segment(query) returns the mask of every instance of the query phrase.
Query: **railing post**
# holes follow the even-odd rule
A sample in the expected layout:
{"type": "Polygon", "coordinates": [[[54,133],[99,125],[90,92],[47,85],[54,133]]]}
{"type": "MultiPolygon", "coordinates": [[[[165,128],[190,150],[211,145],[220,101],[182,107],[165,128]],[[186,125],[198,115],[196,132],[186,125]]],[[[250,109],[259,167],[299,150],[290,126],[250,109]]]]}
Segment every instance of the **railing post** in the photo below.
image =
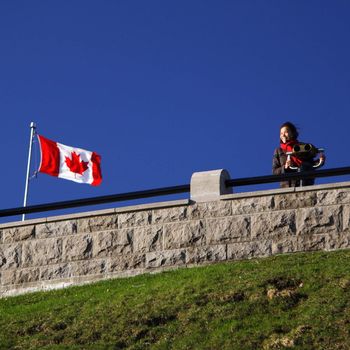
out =
{"type": "Polygon", "coordinates": [[[190,197],[192,201],[198,202],[202,202],[218,200],[222,194],[228,194],[232,193],[232,187],[227,187],[225,182],[231,178],[227,170],[223,169],[209,171],[193,173],[191,178],[190,189],[190,197]]]}

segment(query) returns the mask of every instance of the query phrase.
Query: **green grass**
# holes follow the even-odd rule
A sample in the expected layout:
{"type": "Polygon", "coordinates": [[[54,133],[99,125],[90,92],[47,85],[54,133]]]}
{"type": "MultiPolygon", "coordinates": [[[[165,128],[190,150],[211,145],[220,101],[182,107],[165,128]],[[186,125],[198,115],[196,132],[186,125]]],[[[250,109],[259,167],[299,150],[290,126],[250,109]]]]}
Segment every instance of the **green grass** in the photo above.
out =
{"type": "Polygon", "coordinates": [[[240,349],[350,349],[350,250],[333,252],[304,253],[280,256],[264,259],[218,264],[198,268],[184,269],[157,274],[148,274],[131,278],[110,280],[87,286],[69,288],[62,290],[29,294],[0,300],[0,349],[240,349]]]}

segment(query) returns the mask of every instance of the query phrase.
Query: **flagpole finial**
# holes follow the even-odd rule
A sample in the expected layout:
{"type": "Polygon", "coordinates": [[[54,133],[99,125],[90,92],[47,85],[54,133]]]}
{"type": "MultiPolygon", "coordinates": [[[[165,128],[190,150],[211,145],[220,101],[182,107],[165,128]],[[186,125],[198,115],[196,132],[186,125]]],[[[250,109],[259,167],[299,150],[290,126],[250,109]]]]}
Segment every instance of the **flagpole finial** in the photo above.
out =
{"type": "Polygon", "coordinates": [[[30,124],[30,128],[36,128],[36,123],[35,122],[31,122],[30,124]]]}

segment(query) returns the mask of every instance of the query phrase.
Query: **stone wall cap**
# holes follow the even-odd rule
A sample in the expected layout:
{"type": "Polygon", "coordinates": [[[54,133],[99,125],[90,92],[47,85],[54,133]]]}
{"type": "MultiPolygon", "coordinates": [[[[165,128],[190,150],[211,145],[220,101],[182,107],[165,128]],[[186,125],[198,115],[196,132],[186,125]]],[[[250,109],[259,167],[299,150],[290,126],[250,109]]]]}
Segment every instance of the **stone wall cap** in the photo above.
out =
{"type": "Polygon", "coordinates": [[[303,192],[311,191],[328,190],[335,189],[350,188],[350,181],[346,182],[342,182],[325,184],[321,184],[310,186],[300,187],[280,188],[268,190],[257,191],[237,193],[233,194],[221,195],[219,200],[225,200],[245,198],[254,197],[259,197],[271,195],[298,192],[298,193],[303,192]]]}
{"type": "Polygon", "coordinates": [[[296,192],[310,191],[314,190],[325,190],[336,189],[349,188],[350,186],[350,181],[345,181],[347,182],[342,182],[323,184],[319,184],[311,186],[302,187],[298,187],[296,188],[296,192]]]}
{"type": "Polygon", "coordinates": [[[23,221],[10,221],[5,223],[1,223],[0,226],[0,230],[2,229],[18,227],[19,226],[26,226],[44,223],[48,220],[45,218],[38,218],[36,219],[31,219],[23,221]]]}
{"type": "Polygon", "coordinates": [[[253,197],[260,197],[270,195],[280,194],[291,193],[295,192],[295,187],[290,187],[292,188],[282,188],[278,189],[264,190],[248,192],[237,193],[224,195],[220,196],[220,200],[226,200],[237,199],[253,197]]]}
{"type": "Polygon", "coordinates": [[[114,214],[116,209],[112,208],[110,209],[104,209],[92,211],[83,212],[77,213],[67,214],[49,217],[46,218],[46,222],[50,222],[67,220],[81,218],[90,217],[100,215],[105,215],[114,214]]]}
{"type": "Polygon", "coordinates": [[[143,204],[132,206],[130,206],[115,208],[115,212],[117,213],[121,213],[133,211],[138,211],[163,208],[171,207],[189,205],[191,200],[187,199],[182,199],[180,200],[176,200],[163,202],[159,202],[143,204]]]}
{"type": "Polygon", "coordinates": [[[67,220],[97,216],[109,215],[114,214],[136,211],[156,209],[187,205],[191,204],[189,199],[182,199],[180,200],[176,200],[143,204],[123,207],[84,212],[68,214],[56,216],[33,219],[22,221],[16,221],[8,222],[0,224],[0,230],[3,229],[24,226],[67,220]]]}

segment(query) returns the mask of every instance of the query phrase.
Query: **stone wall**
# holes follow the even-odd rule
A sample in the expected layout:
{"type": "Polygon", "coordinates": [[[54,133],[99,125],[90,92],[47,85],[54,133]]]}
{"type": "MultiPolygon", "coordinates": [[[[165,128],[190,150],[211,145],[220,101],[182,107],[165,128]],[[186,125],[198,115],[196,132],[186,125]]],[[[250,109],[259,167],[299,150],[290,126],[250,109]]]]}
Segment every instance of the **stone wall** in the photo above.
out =
{"type": "Polygon", "coordinates": [[[127,276],[170,268],[191,266],[221,261],[245,259],[301,251],[341,249],[350,247],[350,182],[327,185],[321,185],[298,189],[293,188],[237,194],[221,195],[217,201],[195,203],[189,200],[184,200],[106,210],[4,224],[0,225],[0,295],[4,296],[43,289],[57,288],[119,276],[127,276]]]}

